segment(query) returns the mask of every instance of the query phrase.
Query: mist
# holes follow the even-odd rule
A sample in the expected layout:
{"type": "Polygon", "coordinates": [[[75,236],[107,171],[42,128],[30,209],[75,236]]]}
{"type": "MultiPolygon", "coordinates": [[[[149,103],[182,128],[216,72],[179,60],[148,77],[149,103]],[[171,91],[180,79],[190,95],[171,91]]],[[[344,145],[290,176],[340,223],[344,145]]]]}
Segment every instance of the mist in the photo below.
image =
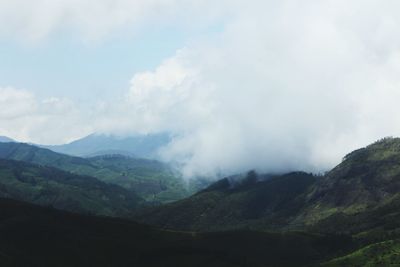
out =
{"type": "Polygon", "coordinates": [[[348,152],[388,135],[399,135],[400,127],[398,116],[394,116],[399,110],[397,102],[400,96],[399,83],[399,40],[398,20],[394,11],[398,5],[393,2],[385,6],[375,0],[364,3],[333,1],[324,2],[308,1],[298,4],[294,1],[283,1],[278,3],[266,2],[265,8],[246,6],[226,27],[222,34],[213,39],[202,41],[180,51],[173,57],[162,63],[156,70],[134,75],[129,93],[129,99],[133,112],[133,121],[152,131],[168,130],[177,134],[176,140],[161,152],[166,160],[181,162],[184,174],[188,176],[238,172],[253,168],[267,172],[280,172],[294,170],[321,172],[333,167],[348,152]]]}

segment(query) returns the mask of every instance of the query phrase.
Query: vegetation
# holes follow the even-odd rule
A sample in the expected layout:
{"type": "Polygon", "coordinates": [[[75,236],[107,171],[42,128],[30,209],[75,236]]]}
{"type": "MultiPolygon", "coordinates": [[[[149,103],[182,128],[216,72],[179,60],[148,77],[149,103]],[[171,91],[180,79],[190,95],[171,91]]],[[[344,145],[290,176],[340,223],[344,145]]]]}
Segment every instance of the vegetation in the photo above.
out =
{"type": "Polygon", "coordinates": [[[280,229],[284,226],[289,224],[293,219],[303,208],[307,194],[314,184],[317,178],[310,174],[299,172],[273,177],[255,179],[254,174],[250,172],[248,176],[240,182],[223,179],[191,197],[165,206],[144,210],[136,219],[165,228],[196,231],[210,231],[243,228],[270,230],[280,229]]]}
{"type": "Polygon", "coordinates": [[[82,158],[70,156],[53,152],[53,151],[26,144],[18,143],[0,143],[0,158],[17,160],[53,167],[76,174],[93,176],[107,183],[116,184],[134,192],[147,201],[156,202],[169,202],[183,198],[191,193],[187,186],[181,177],[165,164],[154,160],[139,159],[118,155],[99,156],[91,158],[82,158]]]}
{"type": "Polygon", "coordinates": [[[10,160],[0,159],[0,197],[4,197],[26,201],[46,206],[51,206],[60,209],[87,214],[92,214],[112,216],[121,216],[125,217],[130,216],[140,203],[141,199],[133,193],[116,185],[110,185],[100,181],[93,177],[76,175],[53,168],[10,160]]]}
{"type": "Polygon", "coordinates": [[[8,160],[0,160],[0,196],[23,200],[78,212],[117,216],[129,216],[135,211],[133,219],[150,224],[157,228],[126,221],[71,214],[0,199],[0,235],[7,237],[0,241],[0,260],[11,265],[26,265],[24,261],[46,263],[37,265],[52,266],[58,261],[64,266],[94,265],[135,266],[381,266],[400,266],[400,139],[385,138],[367,147],[348,154],[339,165],[321,177],[302,172],[294,172],[282,175],[260,175],[252,171],[245,175],[228,177],[185,199],[159,206],[147,206],[138,212],[139,198],[135,196],[127,202],[127,197],[139,188],[147,200],[169,202],[174,187],[177,199],[186,194],[179,191],[181,181],[177,178],[177,184],[169,184],[163,180],[174,181],[173,174],[167,167],[156,161],[140,160],[122,156],[100,156],[86,159],[67,156],[27,145],[15,144],[0,144],[0,158],[10,158],[43,164],[38,165],[8,160]],[[111,185],[90,177],[85,177],[43,166],[48,165],[79,173],[93,174],[105,181],[123,186],[111,185]],[[76,251],[76,243],[85,245],[85,251],[76,251]],[[33,233],[27,243],[23,241],[23,236],[33,233]],[[50,251],[51,256],[45,256],[43,251],[50,251]],[[160,191],[154,191],[156,183],[160,191]],[[163,199],[163,194],[169,195],[163,199]]]}
{"type": "Polygon", "coordinates": [[[360,249],[348,255],[342,257],[336,258],[325,263],[321,264],[321,266],[328,267],[338,267],[345,266],[362,267],[385,266],[400,266],[400,240],[390,240],[388,241],[382,242],[370,245],[360,249]]]}
{"type": "Polygon", "coordinates": [[[253,174],[240,183],[226,179],[219,181],[208,188],[189,198],[167,205],[163,208],[157,207],[141,213],[139,220],[166,228],[208,231],[248,228],[281,232],[295,229],[311,233],[352,235],[355,246],[353,252],[335,257],[323,264],[325,266],[400,266],[399,250],[400,226],[400,138],[385,138],[367,147],[353,152],[346,156],[341,164],[323,176],[315,177],[302,173],[296,173],[265,179],[255,179],[253,174]]]}

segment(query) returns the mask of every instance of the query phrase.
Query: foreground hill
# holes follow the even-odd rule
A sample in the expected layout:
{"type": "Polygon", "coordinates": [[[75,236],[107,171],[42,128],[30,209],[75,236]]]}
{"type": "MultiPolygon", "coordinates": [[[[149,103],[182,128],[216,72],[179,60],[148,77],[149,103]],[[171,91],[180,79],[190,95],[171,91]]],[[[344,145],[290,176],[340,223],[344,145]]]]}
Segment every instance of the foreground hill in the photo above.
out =
{"type": "Polygon", "coordinates": [[[160,230],[128,221],[117,219],[93,217],[69,213],[4,199],[0,199],[0,262],[1,266],[134,266],[152,267],[161,266],[167,267],[192,266],[228,267],[271,266],[289,267],[314,266],[321,262],[330,260],[334,256],[342,255],[354,245],[347,236],[320,235],[301,233],[287,233],[283,234],[247,231],[238,231],[215,233],[189,233],[166,231],[160,230]]]}
{"type": "Polygon", "coordinates": [[[132,192],[118,186],[104,183],[93,177],[76,175],[53,168],[17,161],[0,159],[0,197],[5,197],[53,207],[60,209],[88,214],[92,214],[112,216],[130,216],[142,201],[141,199],[132,192]]]}
{"type": "Polygon", "coordinates": [[[304,213],[302,219],[309,223],[313,223],[320,220],[335,214],[343,214],[350,215],[373,210],[389,204],[400,196],[400,138],[386,138],[364,148],[355,151],[345,156],[344,161],[321,178],[309,196],[307,209],[304,213]]]}
{"type": "Polygon", "coordinates": [[[0,143],[0,158],[9,159],[49,166],[80,175],[87,175],[95,177],[105,182],[119,185],[134,192],[149,201],[156,202],[168,202],[180,199],[188,195],[185,184],[181,177],[175,173],[170,167],[163,163],[154,160],[138,159],[119,155],[101,156],[90,158],[80,158],[54,152],[48,149],[40,148],[36,146],[20,143],[0,143]]]}

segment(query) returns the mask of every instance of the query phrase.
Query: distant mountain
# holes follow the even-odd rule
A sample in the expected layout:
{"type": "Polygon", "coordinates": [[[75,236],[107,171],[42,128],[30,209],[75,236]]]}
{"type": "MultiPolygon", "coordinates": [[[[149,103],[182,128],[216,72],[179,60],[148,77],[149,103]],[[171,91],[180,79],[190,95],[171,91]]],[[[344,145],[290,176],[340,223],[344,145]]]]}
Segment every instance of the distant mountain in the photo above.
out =
{"type": "Polygon", "coordinates": [[[0,142],[4,143],[11,142],[16,142],[14,140],[8,137],[4,136],[0,136],[0,142]]]}
{"type": "Polygon", "coordinates": [[[131,192],[118,186],[104,183],[93,177],[76,175],[53,168],[17,161],[0,159],[0,197],[5,197],[13,199],[20,200],[47,206],[51,206],[59,209],[82,213],[113,216],[130,216],[138,206],[142,200],[137,196],[131,192]]]}
{"type": "Polygon", "coordinates": [[[136,155],[128,151],[120,150],[100,150],[91,154],[88,154],[84,157],[88,158],[102,156],[123,156],[132,158],[136,158],[136,155]]]}
{"type": "Polygon", "coordinates": [[[160,230],[126,220],[79,215],[5,199],[0,199],[0,246],[1,250],[0,257],[1,266],[41,266],[45,267],[56,266],[124,266],[155,267],[159,266],[170,267],[201,267],[205,266],[221,267],[270,266],[290,267],[315,266],[319,263],[330,259],[337,255],[342,255],[350,250],[354,246],[352,240],[347,236],[324,235],[295,232],[291,233],[276,233],[258,232],[246,230],[227,232],[205,233],[189,233],[160,230]]]}
{"type": "Polygon", "coordinates": [[[47,146],[42,146],[57,152],[80,157],[97,156],[99,155],[110,154],[110,151],[118,151],[118,154],[134,156],[140,158],[145,158],[154,159],[158,157],[157,153],[159,149],[167,145],[171,140],[171,135],[162,133],[164,134],[157,134],[139,135],[127,137],[119,137],[111,135],[93,134],[65,145],[47,146]]]}
{"type": "Polygon", "coordinates": [[[16,160],[48,166],[81,175],[87,175],[95,177],[105,182],[119,185],[134,192],[149,201],[154,202],[169,202],[183,198],[189,194],[187,187],[180,175],[175,173],[168,165],[154,160],[139,159],[118,155],[109,155],[90,158],[83,158],[71,156],[54,152],[50,150],[31,145],[20,143],[0,143],[0,158],[16,160]]]}

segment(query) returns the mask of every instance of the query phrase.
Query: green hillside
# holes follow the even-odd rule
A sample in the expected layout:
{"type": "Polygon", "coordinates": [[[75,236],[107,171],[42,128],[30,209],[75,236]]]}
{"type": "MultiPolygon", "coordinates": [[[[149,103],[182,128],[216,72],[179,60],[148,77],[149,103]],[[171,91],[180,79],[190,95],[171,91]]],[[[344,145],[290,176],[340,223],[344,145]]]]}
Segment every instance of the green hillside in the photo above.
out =
{"type": "MultiPolygon", "coordinates": [[[[130,237],[137,241],[126,240],[105,225],[101,230],[111,234],[102,241],[136,250],[133,259],[127,251],[115,251],[103,242],[85,253],[93,255],[99,251],[112,251],[116,257],[121,257],[121,264],[127,262],[144,266],[359,266],[399,266],[400,213],[400,139],[386,138],[346,156],[342,163],[321,177],[302,172],[294,172],[282,175],[257,175],[254,171],[242,176],[228,177],[185,199],[155,207],[144,206],[138,213],[136,208],[140,200],[135,197],[128,205],[126,197],[131,196],[132,192],[117,186],[113,187],[90,177],[84,177],[44,166],[56,166],[75,172],[94,174],[106,181],[120,184],[131,190],[141,188],[143,194],[161,196],[167,192],[161,178],[156,175],[165,172],[167,167],[156,161],[140,160],[122,156],[102,156],[86,159],[67,156],[27,145],[15,144],[3,144],[0,157],[11,158],[33,162],[43,162],[41,166],[2,159],[0,196],[8,197],[83,213],[92,213],[117,216],[130,216],[134,210],[134,218],[141,222],[151,224],[166,230],[160,230],[120,221],[125,232],[133,231],[130,237]],[[159,192],[152,191],[158,181],[159,192]],[[150,186],[146,187],[148,181],[154,181],[150,186]]],[[[75,221],[70,222],[72,233],[83,231],[75,221]]],[[[63,242],[67,242],[57,227],[68,227],[57,223],[53,227],[63,242]]],[[[94,241],[88,236],[79,241],[89,245],[94,241]]],[[[4,254],[18,259],[17,251],[9,251],[4,254]]],[[[41,224],[54,223],[46,216],[41,219],[41,224]]],[[[67,259],[65,253],[54,251],[58,258],[67,259]]],[[[92,218],[87,225],[97,224],[102,219],[92,218]]],[[[78,252],[71,257],[84,261],[78,252]]],[[[35,254],[27,256],[37,261],[40,257],[35,254]]],[[[101,262],[106,260],[100,256],[91,256],[101,262]]],[[[74,214],[79,222],[83,217],[74,214]]],[[[48,243],[42,245],[47,249],[48,243]]]]}
{"type": "Polygon", "coordinates": [[[390,240],[370,245],[369,245],[353,252],[348,255],[336,258],[325,263],[322,263],[321,266],[326,267],[340,267],[344,266],[361,267],[389,266],[400,266],[400,240],[390,240]]]}
{"type": "Polygon", "coordinates": [[[17,160],[32,163],[54,167],[62,170],[81,175],[87,175],[95,177],[105,182],[119,185],[134,192],[148,201],[155,202],[168,202],[184,198],[190,193],[183,179],[165,164],[154,160],[138,159],[119,155],[101,156],[90,158],[82,158],[70,156],[53,152],[53,151],[26,144],[18,143],[0,143],[0,158],[17,160]]]}
{"type": "Polygon", "coordinates": [[[310,174],[300,172],[296,172],[280,176],[271,177],[265,180],[260,180],[251,173],[243,181],[235,183],[228,179],[224,179],[212,185],[208,188],[186,199],[160,207],[145,210],[138,217],[139,220],[162,227],[183,230],[210,231],[252,227],[254,229],[282,229],[292,221],[304,207],[307,194],[312,188],[315,183],[317,178],[310,174]]]}
{"type": "Polygon", "coordinates": [[[143,212],[139,219],[159,226],[176,229],[203,230],[227,229],[245,227],[253,227],[270,230],[301,229],[311,227],[320,223],[332,220],[341,215],[353,215],[357,216],[389,205],[400,197],[400,139],[392,138],[385,138],[365,148],[352,152],[344,158],[343,162],[325,175],[316,177],[312,175],[300,172],[277,176],[267,179],[246,179],[237,186],[228,179],[221,180],[208,188],[189,198],[158,208],[143,212]]]}
{"type": "Polygon", "coordinates": [[[5,197],[20,200],[70,211],[88,214],[92,214],[112,216],[129,216],[138,206],[142,200],[132,192],[115,185],[110,185],[100,181],[93,177],[76,175],[53,168],[17,161],[0,159],[0,197],[5,197]]]}
{"type": "Polygon", "coordinates": [[[355,246],[354,250],[346,255],[333,258],[325,262],[323,266],[400,266],[399,250],[400,230],[400,138],[385,138],[371,145],[348,154],[339,165],[325,175],[316,177],[303,173],[293,173],[265,179],[249,174],[247,178],[239,182],[228,179],[221,180],[191,197],[171,204],[142,211],[137,219],[164,228],[203,231],[210,231],[236,229],[254,229],[280,232],[295,230],[323,234],[342,234],[352,236],[355,246]]]}
{"type": "Polygon", "coordinates": [[[400,138],[385,138],[373,144],[361,149],[355,151],[345,156],[344,161],[319,180],[313,191],[309,196],[307,209],[303,215],[303,219],[309,223],[313,223],[334,214],[343,213],[349,215],[371,210],[387,204],[400,196],[400,138]]]}

